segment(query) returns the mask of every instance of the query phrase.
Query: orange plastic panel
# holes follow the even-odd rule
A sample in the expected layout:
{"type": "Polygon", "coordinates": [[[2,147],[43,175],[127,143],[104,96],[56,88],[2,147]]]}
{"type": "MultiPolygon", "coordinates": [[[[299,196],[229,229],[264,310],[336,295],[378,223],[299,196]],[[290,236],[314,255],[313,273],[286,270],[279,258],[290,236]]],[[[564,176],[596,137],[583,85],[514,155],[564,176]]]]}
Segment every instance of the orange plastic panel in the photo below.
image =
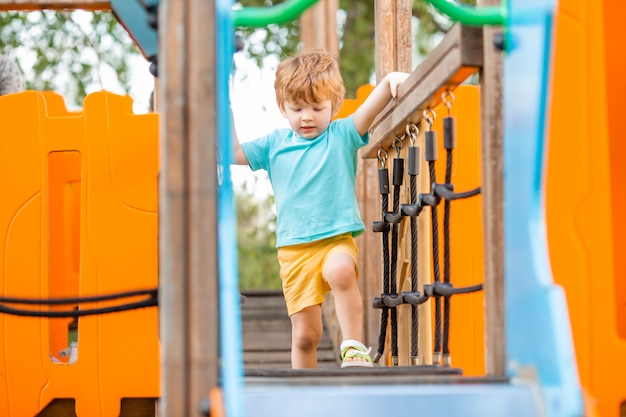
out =
{"type": "MultiPolygon", "coordinates": [[[[0,292],[1,296],[43,298],[65,296],[90,296],[157,287],[157,216],[158,118],[156,114],[132,115],[130,98],[104,92],[88,95],[82,112],[68,112],[59,96],[31,91],[0,97],[0,122],[4,128],[0,140],[0,193],[4,196],[0,209],[0,292]]],[[[78,321],[78,360],[72,363],[52,363],[51,356],[58,356],[58,349],[69,343],[68,319],[47,319],[0,314],[0,416],[33,416],[56,398],[75,398],[77,416],[118,417],[122,398],[155,398],[159,396],[159,369],[158,313],[156,307],[104,315],[81,317],[78,321]]],[[[80,306],[84,308],[104,307],[108,303],[80,306]]]]}
{"type": "MultiPolygon", "coordinates": [[[[76,151],[62,151],[48,153],[48,203],[49,273],[49,296],[55,298],[68,297],[77,297],[79,293],[80,231],[81,175],[81,154],[76,151]]],[[[50,331],[50,351],[55,358],[62,362],[69,362],[69,356],[61,356],[54,353],[61,351],[70,345],[70,324],[77,322],[71,318],[56,318],[49,321],[50,331]]],[[[56,311],[67,310],[69,306],[51,306],[49,310],[56,311]]]]}
{"type": "Polygon", "coordinates": [[[564,0],[559,3],[556,25],[555,51],[549,129],[548,167],[546,197],[546,216],[550,256],[555,282],[563,287],[567,296],[581,383],[586,392],[588,412],[604,417],[620,416],[620,406],[626,399],[626,304],[626,257],[626,216],[626,174],[626,147],[624,143],[624,71],[626,67],[622,41],[626,31],[623,18],[626,12],[626,4],[618,0],[564,0]]]}
{"type": "MultiPolygon", "coordinates": [[[[450,281],[456,287],[464,287],[483,283],[482,210],[482,199],[479,195],[470,198],[451,201],[450,208],[450,281]]],[[[456,146],[453,151],[452,182],[455,192],[467,191],[481,186],[481,162],[480,91],[478,87],[464,84],[453,91],[454,99],[450,114],[454,119],[456,130],[456,146]]],[[[450,298],[451,321],[450,326],[450,353],[453,367],[462,369],[465,376],[485,375],[484,293],[480,291],[475,293],[455,295],[450,298]]],[[[442,103],[435,108],[436,118],[431,128],[437,132],[438,158],[436,165],[437,183],[445,183],[446,155],[443,140],[443,118],[448,116],[448,108],[442,103]]],[[[444,248],[443,239],[444,200],[438,207],[439,232],[440,278],[443,283],[444,277],[444,248]]],[[[426,123],[422,121],[422,129],[426,129],[426,123]]],[[[434,299],[431,303],[434,311],[434,299]]],[[[433,320],[433,335],[435,334],[433,320]]]]}
{"type": "Polygon", "coordinates": [[[364,101],[368,96],[374,88],[374,86],[370,84],[366,84],[361,86],[357,89],[355,99],[345,99],[337,114],[333,118],[343,118],[347,117],[353,113],[364,101]]]}
{"type": "MultiPolygon", "coordinates": [[[[624,116],[626,109],[626,83],[624,79],[626,72],[626,56],[623,52],[623,40],[626,36],[626,26],[623,21],[626,11],[626,3],[618,0],[604,0],[604,30],[606,83],[609,153],[610,172],[613,233],[613,249],[615,254],[626,253],[626,138],[624,116]]],[[[617,324],[617,328],[620,339],[626,340],[626,256],[614,256],[615,278],[615,300],[617,324]]]]}

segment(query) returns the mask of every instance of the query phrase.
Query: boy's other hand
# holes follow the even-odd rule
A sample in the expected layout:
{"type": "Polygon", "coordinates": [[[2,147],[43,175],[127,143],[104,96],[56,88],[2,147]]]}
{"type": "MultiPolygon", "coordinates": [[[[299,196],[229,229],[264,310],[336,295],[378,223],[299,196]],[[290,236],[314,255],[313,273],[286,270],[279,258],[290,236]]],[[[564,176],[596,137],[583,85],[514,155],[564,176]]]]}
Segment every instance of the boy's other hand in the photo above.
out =
{"type": "Polygon", "coordinates": [[[398,94],[398,86],[404,82],[408,78],[410,74],[402,72],[392,72],[387,75],[389,82],[390,91],[392,98],[397,98],[398,94]]]}

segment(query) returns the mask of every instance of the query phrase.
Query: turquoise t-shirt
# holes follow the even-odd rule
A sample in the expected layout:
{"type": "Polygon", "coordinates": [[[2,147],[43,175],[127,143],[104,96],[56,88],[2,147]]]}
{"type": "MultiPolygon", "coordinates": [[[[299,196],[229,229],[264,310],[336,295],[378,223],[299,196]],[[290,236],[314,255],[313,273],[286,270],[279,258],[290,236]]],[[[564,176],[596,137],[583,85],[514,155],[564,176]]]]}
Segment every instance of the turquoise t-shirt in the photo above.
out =
{"type": "Polygon", "coordinates": [[[364,232],[365,226],[361,218],[357,201],[355,181],[358,149],[368,143],[369,134],[359,135],[351,117],[334,120],[321,135],[313,139],[306,139],[299,136],[290,129],[278,129],[267,135],[241,145],[252,170],[266,169],[273,189],[277,212],[277,247],[288,246],[311,242],[345,233],[357,236],[364,232]]]}

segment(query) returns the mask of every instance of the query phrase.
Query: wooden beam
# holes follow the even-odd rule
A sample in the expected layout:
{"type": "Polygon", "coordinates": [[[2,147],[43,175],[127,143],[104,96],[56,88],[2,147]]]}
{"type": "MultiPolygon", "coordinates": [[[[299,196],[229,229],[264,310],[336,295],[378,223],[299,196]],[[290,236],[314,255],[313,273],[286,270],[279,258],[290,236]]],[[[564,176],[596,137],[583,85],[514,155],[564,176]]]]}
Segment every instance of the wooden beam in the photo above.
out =
{"type": "Polygon", "coordinates": [[[339,41],[337,31],[337,24],[336,15],[339,5],[339,0],[320,0],[302,14],[300,19],[301,29],[301,40],[303,48],[318,47],[325,49],[335,60],[339,61],[339,41]]]}
{"type": "Polygon", "coordinates": [[[7,11],[12,10],[16,11],[21,10],[25,11],[42,10],[74,10],[78,9],[85,10],[110,10],[110,1],[106,0],[0,0],[0,11],[7,11]]]}
{"type": "MultiPolygon", "coordinates": [[[[484,63],[480,74],[481,94],[482,166],[483,241],[484,245],[484,278],[485,312],[486,371],[488,376],[504,376],[506,368],[504,270],[504,200],[503,167],[503,98],[502,93],[503,73],[502,52],[496,49],[493,42],[494,36],[503,28],[485,27],[483,31],[484,44],[483,49],[484,63]]],[[[495,6],[500,4],[500,0],[481,0],[481,5],[495,6]]]]}
{"type": "Polygon", "coordinates": [[[217,180],[216,144],[217,140],[216,65],[215,49],[206,45],[215,45],[215,2],[202,0],[166,0],[159,3],[159,104],[161,115],[161,169],[159,183],[159,288],[162,392],[159,412],[162,417],[188,416],[196,415],[203,399],[207,397],[210,390],[218,385],[219,359],[217,224],[217,180]]]}
{"type": "Polygon", "coordinates": [[[433,108],[441,102],[441,94],[448,89],[453,89],[462,83],[482,66],[483,52],[482,29],[458,24],[452,28],[441,42],[412,73],[408,79],[399,87],[400,97],[398,101],[390,103],[374,121],[370,130],[370,145],[363,150],[362,158],[376,158],[378,150],[382,148],[389,148],[395,136],[401,137],[405,132],[405,128],[408,123],[418,124],[422,118],[422,111],[428,108],[433,108]]]}

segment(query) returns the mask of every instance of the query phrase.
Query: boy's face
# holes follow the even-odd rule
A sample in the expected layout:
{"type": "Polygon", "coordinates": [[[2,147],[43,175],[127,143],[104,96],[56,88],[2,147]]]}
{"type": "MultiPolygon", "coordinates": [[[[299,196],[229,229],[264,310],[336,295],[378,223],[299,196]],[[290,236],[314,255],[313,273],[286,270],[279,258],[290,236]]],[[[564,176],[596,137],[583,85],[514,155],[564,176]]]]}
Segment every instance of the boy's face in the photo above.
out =
{"type": "Polygon", "coordinates": [[[282,115],[287,119],[291,128],[300,136],[307,139],[314,139],[323,133],[330,123],[332,115],[332,105],[330,100],[326,100],[319,103],[290,102],[286,102],[281,110],[282,115]]]}

